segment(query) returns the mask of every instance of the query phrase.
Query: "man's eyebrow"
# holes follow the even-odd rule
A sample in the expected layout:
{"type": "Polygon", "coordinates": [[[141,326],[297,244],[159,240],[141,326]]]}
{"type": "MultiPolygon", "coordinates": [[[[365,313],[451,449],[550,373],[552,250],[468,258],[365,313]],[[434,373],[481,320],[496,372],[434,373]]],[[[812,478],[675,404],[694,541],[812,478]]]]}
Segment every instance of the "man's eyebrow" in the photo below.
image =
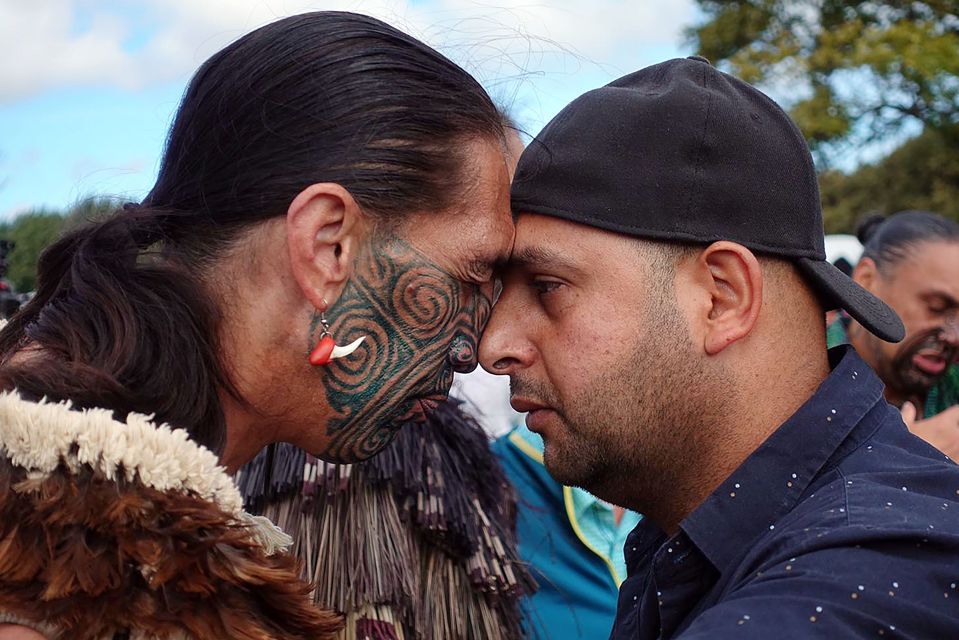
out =
{"type": "Polygon", "coordinates": [[[562,253],[546,247],[527,246],[513,252],[508,261],[502,266],[506,268],[515,269],[519,268],[527,270],[557,270],[580,271],[567,256],[562,253]]]}

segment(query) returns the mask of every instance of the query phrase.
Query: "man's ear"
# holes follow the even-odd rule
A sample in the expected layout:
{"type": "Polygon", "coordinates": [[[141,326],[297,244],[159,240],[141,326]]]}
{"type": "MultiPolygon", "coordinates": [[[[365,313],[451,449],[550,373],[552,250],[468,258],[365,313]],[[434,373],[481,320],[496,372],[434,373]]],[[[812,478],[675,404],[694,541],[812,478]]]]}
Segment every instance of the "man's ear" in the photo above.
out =
{"type": "Polygon", "coordinates": [[[757,322],[763,301],[763,274],[757,258],[749,249],[732,242],[720,241],[708,246],[700,255],[698,259],[706,284],[710,298],[704,329],[704,349],[708,355],[716,355],[731,344],[748,336],[757,322]]]}
{"type": "Polygon", "coordinates": [[[876,289],[879,279],[878,267],[873,259],[868,257],[863,257],[857,264],[852,273],[852,279],[861,286],[875,295],[878,293],[876,289]]]}
{"type": "Polygon", "coordinates": [[[297,195],[288,208],[286,223],[288,249],[293,277],[307,298],[315,308],[323,310],[336,299],[350,276],[365,228],[363,214],[353,197],[344,187],[334,183],[318,183],[309,186],[297,195]]]}

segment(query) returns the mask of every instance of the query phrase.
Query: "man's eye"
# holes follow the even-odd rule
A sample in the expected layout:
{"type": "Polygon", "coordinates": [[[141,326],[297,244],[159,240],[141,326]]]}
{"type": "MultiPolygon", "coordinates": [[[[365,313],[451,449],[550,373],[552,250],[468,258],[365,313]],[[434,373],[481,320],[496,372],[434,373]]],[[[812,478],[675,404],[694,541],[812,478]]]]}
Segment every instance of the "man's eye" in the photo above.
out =
{"type": "Polygon", "coordinates": [[[538,295],[545,295],[554,292],[563,285],[563,283],[551,280],[546,280],[539,279],[530,281],[530,287],[536,291],[538,295]]]}

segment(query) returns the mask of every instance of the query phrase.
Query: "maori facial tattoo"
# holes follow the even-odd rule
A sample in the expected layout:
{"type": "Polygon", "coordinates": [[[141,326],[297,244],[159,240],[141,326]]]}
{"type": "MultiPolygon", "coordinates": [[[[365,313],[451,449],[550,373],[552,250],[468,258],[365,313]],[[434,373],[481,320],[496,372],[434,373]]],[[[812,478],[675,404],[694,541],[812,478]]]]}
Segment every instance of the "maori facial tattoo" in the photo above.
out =
{"type": "MultiPolygon", "coordinates": [[[[332,334],[343,345],[364,335],[368,336],[355,353],[326,365],[323,380],[326,398],[336,414],[328,423],[329,447],[319,456],[331,462],[355,462],[369,458],[388,444],[399,427],[410,420],[425,421],[425,413],[447,397],[454,371],[470,371],[475,365],[480,334],[490,314],[491,300],[476,286],[461,281],[436,265],[432,260],[402,240],[391,238],[372,243],[358,259],[356,271],[338,301],[327,312],[332,334]]],[[[317,338],[322,328],[315,326],[311,337],[317,338]]]]}

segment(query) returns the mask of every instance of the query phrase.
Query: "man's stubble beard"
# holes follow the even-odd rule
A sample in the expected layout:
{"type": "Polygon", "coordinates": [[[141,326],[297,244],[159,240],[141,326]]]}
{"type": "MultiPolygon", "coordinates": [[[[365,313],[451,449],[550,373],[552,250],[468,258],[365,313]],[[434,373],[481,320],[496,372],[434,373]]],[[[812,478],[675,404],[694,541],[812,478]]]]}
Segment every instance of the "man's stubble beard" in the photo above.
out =
{"type": "MultiPolygon", "coordinates": [[[[885,359],[881,339],[871,334],[865,333],[877,363],[876,372],[884,383],[893,393],[906,399],[923,399],[942,376],[929,376],[917,370],[912,360],[916,353],[925,346],[932,346],[928,342],[935,342],[942,329],[938,327],[907,336],[897,347],[891,359],[885,359]]],[[[944,358],[951,361],[955,356],[955,349],[939,345],[942,349],[944,358]]]]}
{"type": "Polygon", "coordinates": [[[674,476],[694,463],[704,445],[703,418],[710,413],[702,407],[711,400],[706,392],[708,379],[697,367],[687,328],[674,305],[661,306],[658,318],[636,323],[648,328],[631,343],[621,349],[622,357],[595,375],[582,397],[573,402],[567,400],[559,415],[564,427],[561,434],[546,442],[544,460],[548,470],[555,479],[564,485],[581,487],[608,501],[635,509],[670,494],[674,476]]]}

